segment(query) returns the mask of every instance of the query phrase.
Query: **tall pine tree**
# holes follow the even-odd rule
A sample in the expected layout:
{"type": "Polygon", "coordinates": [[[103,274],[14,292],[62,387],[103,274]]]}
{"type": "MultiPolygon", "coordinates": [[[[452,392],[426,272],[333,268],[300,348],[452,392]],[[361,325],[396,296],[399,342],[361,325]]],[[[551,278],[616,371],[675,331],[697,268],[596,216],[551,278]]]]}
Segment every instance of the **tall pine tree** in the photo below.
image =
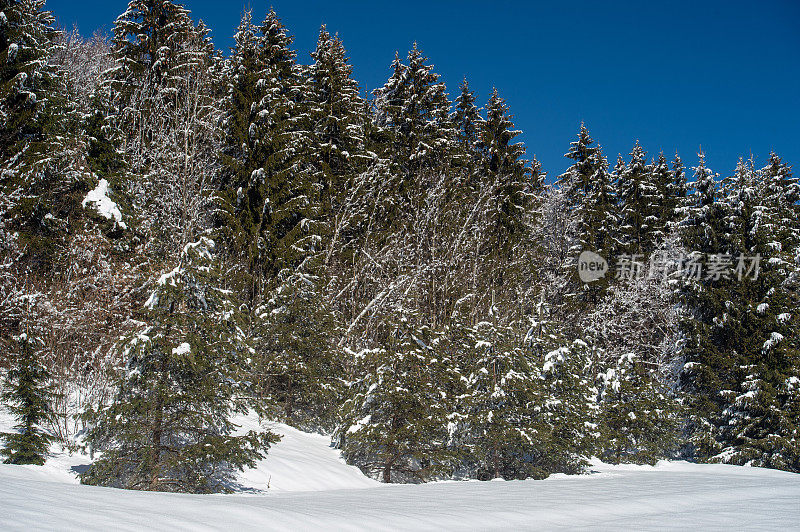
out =
{"type": "Polygon", "coordinates": [[[145,326],[123,342],[124,370],[120,373],[117,392],[113,402],[87,414],[90,427],[88,439],[94,449],[103,450],[102,455],[81,478],[83,483],[141,490],[207,493],[231,489],[235,471],[254,464],[277,438],[269,432],[234,435],[235,426],[230,416],[246,411],[249,392],[243,385],[249,372],[245,336],[238,321],[238,313],[230,300],[230,292],[219,288],[221,276],[214,254],[214,241],[204,237],[185,248],[179,265],[160,278],[145,306],[145,326]]]}
{"type": "Polygon", "coordinates": [[[47,421],[52,419],[53,413],[52,404],[55,394],[50,381],[51,375],[42,358],[41,341],[37,338],[29,338],[27,333],[22,333],[15,339],[16,347],[13,351],[12,366],[5,378],[5,389],[0,397],[5,405],[18,422],[13,432],[0,434],[0,438],[5,440],[5,447],[0,450],[0,455],[6,456],[5,463],[14,464],[28,464],[43,465],[49,453],[49,447],[54,438],[41,426],[47,421]]]}

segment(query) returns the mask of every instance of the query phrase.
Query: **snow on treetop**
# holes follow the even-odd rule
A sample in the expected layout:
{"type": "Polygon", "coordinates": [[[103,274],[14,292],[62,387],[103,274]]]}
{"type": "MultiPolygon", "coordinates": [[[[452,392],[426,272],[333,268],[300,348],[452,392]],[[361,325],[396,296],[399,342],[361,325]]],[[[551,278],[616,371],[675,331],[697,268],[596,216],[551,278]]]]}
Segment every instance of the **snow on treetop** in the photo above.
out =
{"type": "MultiPolygon", "coordinates": [[[[185,245],[182,251],[183,255],[188,255],[193,252],[198,254],[201,258],[210,259],[211,257],[211,252],[216,246],[215,241],[207,237],[201,237],[198,241],[189,243],[185,245]]],[[[159,280],[159,284],[162,284],[159,280]]]]}
{"type": "Polygon", "coordinates": [[[98,213],[107,219],[114,220],[117,225],[122,229],[126,229],[126,225],[122,220],[122,214],[115,202],[108,197],[109,190],[109,184],[107,180],[103,178],[99,182],[96,188],[90,191],[86,196],[82,202],[82,206],[85,207],[89,204],[93,204],[98,213]]]}
{"type": "Polygon", "coordinates": [[[545,363],[542,368],[545,373],[553,370],[557,366],[562,364],[565,360],[567,355],[569,355],[569,349],[565,347],[561,347],[561,348],[551,351],[545,355],[545,363]]]}
{"type": "Polygon", "coordinates": [[[785,338],[783,335],[777,332],[772,332],[769,339],[763,344],[763,348],[766,352],[771,349],[781,341],[785,338]]]}
{"type": "MultiPolygon", "coordinates": [[[[177,283],[176,279],[183,271],[181,267],[177,267],[170,271],[161,275],[157,282],[157,286],[165,286],[167,285],[175,287],[177,283]]],[[[148,299],[145,303],[145,308],[152,309],[157,305],[159,301],[158,290],[153,291],[148,299]]]]}
{"type": "Polygon", "coordinates": [[[172,349],[172,354],[176,356],[183,356],[191,352],[191,346],[186,342],[184,342],[172,349]]]}
{"type": "Polygon", "coordinates": [[[160,286],[164,286],[168,284],[171,286],[177,286],[176,278],[182,271],[180,267],[176,267],[171,271],[161,275],[156,283],[160,286]]]}

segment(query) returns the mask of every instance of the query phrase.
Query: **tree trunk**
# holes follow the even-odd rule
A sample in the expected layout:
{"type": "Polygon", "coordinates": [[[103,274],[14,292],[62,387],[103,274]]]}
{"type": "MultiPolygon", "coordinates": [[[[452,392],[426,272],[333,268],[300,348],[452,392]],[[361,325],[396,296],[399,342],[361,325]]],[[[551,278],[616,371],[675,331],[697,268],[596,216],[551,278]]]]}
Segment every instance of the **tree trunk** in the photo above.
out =
{"type": "MultiPolygon", "coordinates": [[[[159,371],[154,409],[154,419],[153,428],[151,436],[151,466],[149,482],[149,490],[154,491],[158,491],[160,476],[160,467],[164,426],[164,398],[169,362],[167,353],[162,353],[159,367],[159,371]]],[[[171,303],[169,312],[170,316],[174,313],[174,303],[171,303]]],[[[171,327],[168,326],[166,332],[168,337],[171,327]]]]}
{"type": "Polygon", "coordinates": [[[156,405],[155,417],[151,445],[151,466],[149,484],[150,491],[157,491],[159,482],[159,467],[161,447],[161,443],[163,432],[163,409],[161,397],[159,396],[156,405]]]}

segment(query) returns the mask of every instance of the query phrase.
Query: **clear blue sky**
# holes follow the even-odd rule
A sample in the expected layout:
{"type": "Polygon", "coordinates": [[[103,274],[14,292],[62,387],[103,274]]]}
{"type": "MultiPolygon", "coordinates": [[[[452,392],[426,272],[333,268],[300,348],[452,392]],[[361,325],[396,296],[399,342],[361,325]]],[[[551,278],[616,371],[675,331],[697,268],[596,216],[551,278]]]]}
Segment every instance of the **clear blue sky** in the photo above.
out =
{"type": "MultiPolygon", "coordinates": [[[[695,164],[697,148],[701,143],[711,167],[724,175],[731,172],[739,155],[755,154],[762,163],[773,149],[800,172],[800,3],[796,0],[635,2],[561,1],[535,2],[406,1],[401,5],[373,1],[227,0],[184,0],[183,4],[212,28],[216,45],[227,51],[244,6],[252,6],[255,18],[261,20],[271,4],[292,33],[300,59],[306,63],[321,24],[340,34],[347,48],[358,80],[370,90],[385,82],[396,49],[404,55],[415,39],[445,80],[452,99],[457,95],[458,82],[466,75],[482,102],[495,85],[507,100],[530,154],[536,154],[552,177],[569,166],[563,156],[583,119],[613,164],[619,151],[626,155],[637,138],[652,157],[662,150],[670,156],[678,149],[687,166],[695,164]]],[[[64,26],[76,24],[85,35],[99,28],[109,31],[117,15],[126,9],[127,1],[47,0],[47,6],[64,26]]]]}

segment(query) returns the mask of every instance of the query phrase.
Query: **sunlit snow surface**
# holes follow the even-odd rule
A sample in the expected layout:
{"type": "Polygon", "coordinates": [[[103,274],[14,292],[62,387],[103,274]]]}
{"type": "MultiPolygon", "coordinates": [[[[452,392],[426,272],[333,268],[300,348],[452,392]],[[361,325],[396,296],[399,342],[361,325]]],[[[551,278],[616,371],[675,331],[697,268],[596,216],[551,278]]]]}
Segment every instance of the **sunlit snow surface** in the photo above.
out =
{"type": "MultiPolygon", "coordinates": [[[[755,468],[663,462],[656,467],[595,465],[591,474],[570,477],[558,475],[542,481],[482,482],[446,482],[423,485],[379,485],[344,463],[323,436],[306,434],[282,425],[270,425],[285,438],[270,451],[269,457],[241,476],[243,492],[232,495],[195,496],[126,491],[77,485],[68,470],[87,461],[85,457],[57,455],[43,467],[0,465],[0,530],[56,529],[61,530],[269,530],[337,529],[352,530],[451,530],[588,528],[597,529],[672,529],[698,527],[709,529],[794,529],[800,522],[800,475],[755,468]]],[[[245,429],[257,424],[253,417],[242,421],[245,429]]]]}

